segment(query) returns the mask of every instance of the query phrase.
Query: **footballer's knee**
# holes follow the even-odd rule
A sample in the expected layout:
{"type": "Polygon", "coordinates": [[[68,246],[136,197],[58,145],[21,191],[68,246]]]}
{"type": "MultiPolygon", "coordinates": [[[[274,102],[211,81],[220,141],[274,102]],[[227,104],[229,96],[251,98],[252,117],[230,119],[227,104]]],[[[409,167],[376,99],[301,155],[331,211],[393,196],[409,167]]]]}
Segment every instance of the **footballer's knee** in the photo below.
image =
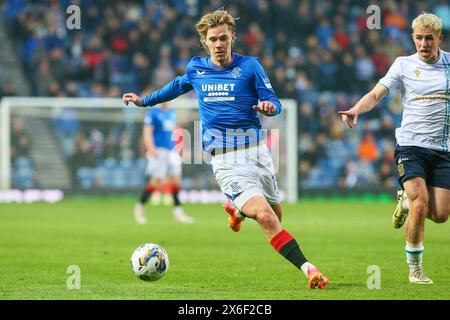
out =
{"type": "Polygon", "coordinates": [[[428,201],[425,197],[417,196],[418,197],[409,198],[410,204],[410,211],[414,216],[425,219],[428,215],[429,207],[428,201]]]}
{"type": "Polygon", "coordinates": [[[448,219],[448,214],[446,213],[442,214],[441,213],[437,214],[434,214],[431,216],[431,220],[436,223],[445,223],[448,219]]]}
{"type": "Polygon", "coordinates": [[[273,211],[269,208],[260,208],[262,209],[258,209],[256,213],[256,217],[255,217],[258,223],[266,227],[267,228],[276,227],[279,223],[279,221],[277,217],[273,211]]]}

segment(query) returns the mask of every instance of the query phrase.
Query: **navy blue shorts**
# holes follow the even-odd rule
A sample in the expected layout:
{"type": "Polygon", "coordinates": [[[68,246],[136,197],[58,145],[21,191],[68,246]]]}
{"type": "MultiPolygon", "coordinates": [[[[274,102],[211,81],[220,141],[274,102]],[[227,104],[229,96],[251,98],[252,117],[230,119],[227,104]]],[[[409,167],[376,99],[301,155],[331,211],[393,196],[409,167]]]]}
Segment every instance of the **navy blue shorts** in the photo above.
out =
{"type": "Polygon", "coordinates": [[[420,177],[426,180],[427,185],[441,188],[450,189],[450,153],[421,147],[411,146],[397,146],[394,153],[396,165],[396,175],[399,182],[402,187],[404,182],[415,177],[420,177]]]}

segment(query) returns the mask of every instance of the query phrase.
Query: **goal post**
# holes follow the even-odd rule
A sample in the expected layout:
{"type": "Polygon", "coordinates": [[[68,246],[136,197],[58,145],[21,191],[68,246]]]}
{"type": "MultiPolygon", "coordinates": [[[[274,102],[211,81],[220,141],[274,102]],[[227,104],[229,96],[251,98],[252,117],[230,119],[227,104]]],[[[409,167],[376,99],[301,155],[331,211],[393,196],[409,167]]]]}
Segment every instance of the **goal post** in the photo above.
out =
{"type": "MultiPolygon", "coordinates": [[[[95,191],[114,189],[141,189],[146,181],[143,173],[146,161],[141,138],[143,121],[147,108],[127,107],[118,98],[59,98],[37,97],[6,97],[1,100],[0,107],[0,190],[19,189],[51,189],[95,191]],[[27,153],[23,156],[15,151],[19,138],[23,134],[30,139],[27,153]]],[[[277,177],[284,200],[290,202],[296,202],[298,197],[297,140],[297,104],[294,100],[280,99],[284,109],[278,117],[260,116],[263,128],[267,128],[270,138],[269,143],[277,172],[277,177]]],[[[183,164],[183,188],[192,189],[218,190],[209,164],[195,162],[195,154],[202,151],[197,142],[200,140],[197,98],[183,96],[168,103],[176,110],[178,123],[183,132],[188,134],[195,140],[185,145],[189,140],[184,137],[183,164]]]]}

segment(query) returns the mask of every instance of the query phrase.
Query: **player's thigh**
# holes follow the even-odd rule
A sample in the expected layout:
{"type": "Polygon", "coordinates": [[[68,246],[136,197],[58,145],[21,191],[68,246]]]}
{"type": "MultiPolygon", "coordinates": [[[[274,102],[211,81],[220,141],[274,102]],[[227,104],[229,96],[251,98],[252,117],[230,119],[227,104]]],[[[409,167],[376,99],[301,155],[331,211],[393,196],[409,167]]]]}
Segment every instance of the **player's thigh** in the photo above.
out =
{"type": "Polygon", "coordinates": [[[428,188],[426,182],[423,178],[419,177],[415,177],[405,181],[403,185],[409,199],[413,201],[419,198],[423,199],[428,200],[428,188]]]}
{"type": "Polygon", "coordinates": [[[281,205],[279,204],[275,204],[271,205],[271,206],[273,210],[277,216],[279,221],[281,222],[282,218],[282,212],[281,205]]]}
{"type": "Polygon", "coordinates": [[[181,158],[176,150],[172,150],[169,154],[168,162],[167,164],[168,168],[168,172],[167,173],[170,177],[174,178],[176,177],[180,177],[182,173],[182,162],[181,158]]]}
{"type": "MultiPolygon", "coordinates": [[[[419,177],[415,177],[408,180],[404,181],[403,186],[410,202],[413,208],[417,209],[421,208],[421,210],[426,210],[428,207],[429,199],[428,188],[426,182],[423,178],[419,177]]],[[[428,212],[423,212],[426,213],[428,212]]]]}
{"type": "Polygon", "coordinates": [[[158,149],[158,151],[157,156],[150,157],[148,158],[148,162],[147,173],[154,178],[156,178],[162,180],[166,179],[168,175],[168,158],[167,154],[163,151],[158,149]]]}
{"type": "Polygon", "coordinates": [[[258,196],[264,197],[258,174],[258,168],[253,164],[247,163],[239,164],[228,160],[222,155],[212,157],[211,163],[216,180],[220,188],[227,198],[233,201],[237,208],[242,211],[241,209],[247,201],[253,197],[258,196]]]}
{"type": "MultiPolygon", "coordinates": [[[[399,146],[397,145],[395,150],[394,155],[396,166],[396,176],[400,185],[406,190],[405,182],[413,179],[419,177],[426,181],[428,177],[427,158],[427,150],[423,148],[411,146],[399,146]]],[[[413,189],[409,191],[412,192],[418,187],[417,182],[409,183],[410,184],[414,184],[408,189],[413,189]]],[[[411,195],[407,192],[408,196],[411,195]]],[[[415,194],[411,194],[412,197],[415,194]]]]}
{"type": "Polygon", "coordinates": [[[174,185],[180,185],[181,183],[181,176],[179,175],[170,175],[168,180],[169,180],[170,183],[174,185]]]}
{"type": "Polygon", "coordinates": [[[260,180],[262,187],[264,196],[265,196],[270,205],[276,205],[280,203],[280,198],[278,186],[275,175],[262,175],[264,176],[260,176],[260,180]]]}
{"type": "Polygon", "coordinates": [[[436,222],[444,222],[447,220],[450,213],[450,153],[441,151],[430,150],[431,157],[429,163],[431,172],[429,181],[427,181],[429,186],[430,204],[430,209],[429,218],[436,222]]]}
{"type": "Polygon", "coordinates": [[[249,198],[240,210],[248,217],[257,219],[258,214],[259,216],[262,212],[267,213],[271,216],[275,216],[276,215],[271,206],[268,202],[264,196],[258,195],[254,195],[253,197],[249,198]]]}
{"type": "Polygon", "coordinates": [[[257,163],[257,167],[259,172],[259,177],[263,192],[266,198],[270,205],[275,205],[280,203],[280,199],[279,190],[276,178],[276,171],[273,164],[272,158],[268,149],[266,145],[264,144],[258,147],[257,163]]]}
{"type": "Polygon", "coordinates": [[[429,218],[436,222],[446,222],[450,214],[450,189],[446,189],[437,187],[429,187],[430,209],[429,218]]]}
{"type": "Polygon", "coordinates": [[[430,157],[429,165],[430,177],[429,181],[427,181],[430,186],[445,189],[450,190],[450,152],[435,151],[437,150],[429,150],[433,157],[430,157]]]}

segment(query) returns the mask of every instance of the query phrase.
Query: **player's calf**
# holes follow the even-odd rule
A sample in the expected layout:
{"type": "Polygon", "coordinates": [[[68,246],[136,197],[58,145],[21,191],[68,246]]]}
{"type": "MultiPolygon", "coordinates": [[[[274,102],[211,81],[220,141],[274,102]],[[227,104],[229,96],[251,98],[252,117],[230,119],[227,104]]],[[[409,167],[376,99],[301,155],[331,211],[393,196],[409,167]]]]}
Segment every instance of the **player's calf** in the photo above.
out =
{"type": "Polygon", "coordinates": [[[296,241],[286,230],[283,230],[273,237],[270,242],[274,249],[303,272],[308,279],[308,284],[309,288],[314,289],[316,288],[321,289],[325,288],[329,284],[329,280],[312,264],[306,259],[296,241]]]}

